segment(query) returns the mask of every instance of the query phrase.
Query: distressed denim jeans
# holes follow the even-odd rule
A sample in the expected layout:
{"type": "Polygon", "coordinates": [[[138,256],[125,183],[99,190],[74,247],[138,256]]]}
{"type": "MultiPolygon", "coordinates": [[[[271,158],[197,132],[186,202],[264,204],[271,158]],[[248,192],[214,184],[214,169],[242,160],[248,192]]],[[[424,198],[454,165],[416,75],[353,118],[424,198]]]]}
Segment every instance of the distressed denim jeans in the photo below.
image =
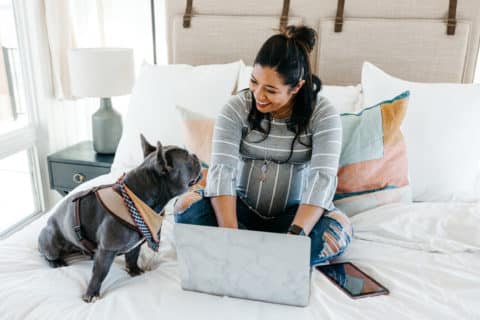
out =
{"type": "MultiPolygon", "coordinates": [[[[323,264],[330,261],[339,256],[345,251],[351,241],[353,232],[351,224],[347,216],[338,210],[325,212],[316,224],[308,236],[311,238],[311,252],[310,265],[323,264]]],[[[299,205],[297,204],[288,206],[283,214],[274,218],[266,218],[262,217],[251,208],[237,195],[237,216],[239,228],[251,230],[281,233],[286,233],[294,218],[299,205]]],[[[174,217],[176,223],[180,223],[211,226],[218,226],[217,220],[209,198],[203,197],[201,199],[191,204],[188,208],[181,212],[175,212],[174,217]]],[[[196,190],[199,194],[203,195],[202,190],[196,190]]]]}

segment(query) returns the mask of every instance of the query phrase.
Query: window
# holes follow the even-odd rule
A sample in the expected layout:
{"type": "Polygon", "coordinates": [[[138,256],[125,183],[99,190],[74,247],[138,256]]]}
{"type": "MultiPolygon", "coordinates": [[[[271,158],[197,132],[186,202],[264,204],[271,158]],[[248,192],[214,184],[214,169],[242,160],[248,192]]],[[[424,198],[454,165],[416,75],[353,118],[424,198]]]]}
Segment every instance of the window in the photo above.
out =
{"type": "Polygon", "coordinates": [[[34,158],[32,155],[32,150],[28,149],[9,156],[0,160],[0,194],[2,194],[0,229],[0,233],[4,232],[9,228],[37,211],[35,204],[38,203],[36,188],[33,183],[35,180],[32,176],[32,163],[34,158]]]}
{"type": "Polygon", "coordinates": [[[22,40],[22,32],[19,22],[19,10],[11,0],[0,0],[0,192],[1,196],[0,225],[0,236],[5,235],[14,227],[26,222],[35,215],[42,211],[43,205],[39,180],[38,159],[36,155],[35,140],[34,109],[29,82],[31,78],[28,68],[26,41],[22,40]]]}
{"type": "Polygon", "coordinates": [[[26,126],[28,121],[27,114],[25,108],[25,97],[20,57],[16,35],[13,11],[10,0],[0,0],[0,94],[0,134],[2,134],[26,126]]]}

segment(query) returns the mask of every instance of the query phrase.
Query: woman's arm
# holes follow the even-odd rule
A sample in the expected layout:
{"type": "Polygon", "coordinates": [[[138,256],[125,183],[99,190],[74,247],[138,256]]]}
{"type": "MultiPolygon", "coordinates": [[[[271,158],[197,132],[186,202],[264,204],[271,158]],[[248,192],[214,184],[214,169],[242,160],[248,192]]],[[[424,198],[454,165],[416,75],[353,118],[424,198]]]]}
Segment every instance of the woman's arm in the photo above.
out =
{"type": "Polygon", "coordinates": [[[216,120],[212,144],[212,154],[210,166],[207,176],[207,182],[205,190],[205,195],[210,198],[219,226],[221,227],[238,228],[236,209],[236,184],[237,168],[240,161],[240,148],[242,133],[242,129],[246,122],[246,118],[248,114],[245,107],[246,101],[243,93],[232,97],[222,109],[216,120]]]}
{"type": "Polygon", "coordinates": [[[342,142],[342,132],[340,116],[333,106],[326,99],[322,99],[314,112],[312,116],[312,156],[306,185],[302,195],[302,199],[293,223],[303,228],[305,233],[308,234],[321,217],[324,211],[334,209],[333,200],[337,185],[337,174],[342,142]]]}
{"type": "Polygon", "coordinates": [[[236,196],[224,195],[210,198],[213,209],[214,209],[217,220],[220,227],[231,228],[238,228],[238,224],[236,210],[236,196]]]}

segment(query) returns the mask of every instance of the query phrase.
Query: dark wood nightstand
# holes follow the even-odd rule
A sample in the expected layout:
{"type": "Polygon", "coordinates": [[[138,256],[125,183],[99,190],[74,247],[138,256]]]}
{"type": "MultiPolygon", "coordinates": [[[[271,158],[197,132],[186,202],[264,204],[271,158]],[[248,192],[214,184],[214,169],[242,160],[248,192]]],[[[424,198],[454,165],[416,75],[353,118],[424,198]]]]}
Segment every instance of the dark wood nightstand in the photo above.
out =
{"type": "Polygon", "coordinates": [[[115,155],[98,154],[94,151],[92,141],[84,141],[50,155],[47,158],[49,173],[50,187],[63,195],[65,195],[78,185],[84,182],[103,174],[109,173],[115,155]]]}

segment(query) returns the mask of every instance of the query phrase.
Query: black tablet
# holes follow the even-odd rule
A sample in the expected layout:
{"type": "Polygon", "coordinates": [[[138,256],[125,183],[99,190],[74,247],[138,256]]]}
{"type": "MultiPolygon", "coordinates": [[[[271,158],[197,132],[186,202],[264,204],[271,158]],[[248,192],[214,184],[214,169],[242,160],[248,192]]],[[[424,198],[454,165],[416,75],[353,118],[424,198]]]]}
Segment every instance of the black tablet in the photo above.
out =
{"type": "Polygon", "coordinates": [[[362,271],[350,262],[346,262],[342,263],[339,263],[321,266],[317,266],[316,269],[323,273],[325,276],[350,297],[354,299],[371,296],[389,294],[389,290],[362,271]]]}

